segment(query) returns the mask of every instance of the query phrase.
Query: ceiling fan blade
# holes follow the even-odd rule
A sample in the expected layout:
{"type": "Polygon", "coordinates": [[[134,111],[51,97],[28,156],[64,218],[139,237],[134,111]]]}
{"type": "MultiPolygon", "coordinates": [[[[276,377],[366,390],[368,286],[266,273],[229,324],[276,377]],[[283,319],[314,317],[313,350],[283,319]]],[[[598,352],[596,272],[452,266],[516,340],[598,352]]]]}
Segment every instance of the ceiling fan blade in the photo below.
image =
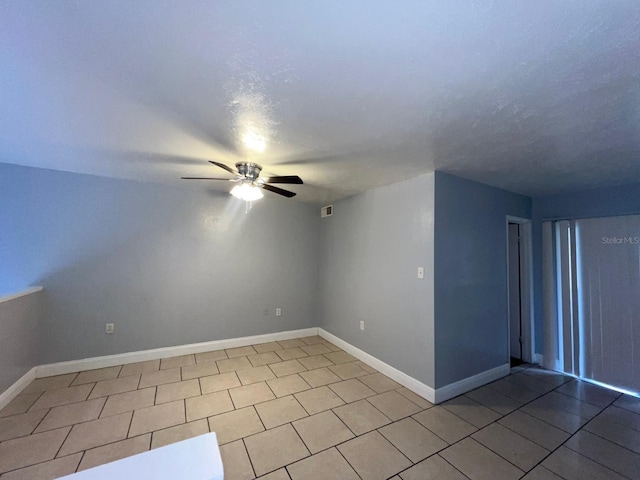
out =
{"type": "Polygon", "coordinates": [[[296,193],[286,190],[267,184],[258,184],[259,187],[277,194],[290,198],[296,195],[296,193]]]}
{"type": "Polygon", "coordinates": [[[295,175],[290,175],[288,176],[275,176],[264,178],[265,183],[288,184],[303,184],[302,180],[299,176],[295,175]]]}
{"type": "Polygon", "coordinates": [[[209,163],[213,164],[221,168],[234,175],[240,175],[238,174],[240,173],[224,164],[217,162],[213,161],[209,161],[209,163]]]}
{"type": "Polygon", "coordinates": [[[218,178],[208,177],[181,177],[181,179],[186,179],[205,180],[210,180],[229,181],[234,182],[238,180],[234,179],[218,178]]]}

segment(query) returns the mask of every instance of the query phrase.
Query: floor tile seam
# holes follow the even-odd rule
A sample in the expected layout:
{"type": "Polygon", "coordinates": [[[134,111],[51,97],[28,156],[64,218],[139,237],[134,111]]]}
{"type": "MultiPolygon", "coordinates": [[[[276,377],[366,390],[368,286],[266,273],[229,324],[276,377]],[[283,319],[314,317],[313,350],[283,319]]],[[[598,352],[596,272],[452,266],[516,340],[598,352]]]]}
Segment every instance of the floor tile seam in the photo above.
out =
{"type": "MultiPolygon", "coordinates": [[[[640,416],[640,410],[636,411],[621,405],[615,405],[616,402],[625,394],[621,394],[621,396],[616,399],[610,406],[611,406],[625,410],[625,411],[633,413],[640,416]]],[[[640,397],[631,396],[634,398],[640,402],[640,397]]]]}
{"type": "Polygon", "coordinates": [[[556,390],[565,384],[561,384],[553,390],[542,396],[543,397],[553,392],[564,396],[568,398],[585,404],[601,410],[595,415],[591,417],[585,417],[580,414],[570,411],[564,408],[558,407],[557,410],[577,416],[585,420],[589,421],[593,418],[601,413],[605,409],[611,405],[615,400],[613,400],[608,404],[604,407],[597,406],[584,401],[578,398],[568,395],[566,395],[559,391],[556,390]]]}
{"type": "MultiPolygon", "coordinates": [[[[286,425],[290,425],[298,438],[302,443],[308,454],[305,456],[291,463],[278,467],[273,470],[268,471],[264,473],[259,477],[262,477],[268,475],[282,468],[285,468],[292,464],[303,460],[309,458],[314,455],[311,452],[304,441],[293,426],[291,422],[290,422],[274,427],[271,429],[266,429],[262,432],[260,432],[241,438],[246,447],[245,439],[249,438],[286,425]]],[[[250,456],[247,447],[247,454],[251,462],[251,456],[250,456]]],[[[252,468],[254,468],[254,475],[255,473],[255,469],[252,461],[252,468]]],[[[234,442],[229,442],[228,444],[234,442]]]]}
{"type": "MultiPolygon", "coordinates": [[[[99,420],[106,403],[107,397],[100,397],[93,400],[105,399],[100,411],[99,415],[95,418],[78,422],[47,429],[40,432],[35,432],[36,428],[30,435],[46,432],[69,426],[73,427],[77,425],[82,425],[94,421],[99,420]]],[[[62,405],[60,406],[62,407],[70,405],[74,405],[88,401],[92,400],[86,400],[82,402],[76,402],[72,404],[62,405]]],[[[46,414],[38,424],[38,427],[42,423],[48,414],[46,414]]],[[[53,410],[54,406],[49,411],[53,410]]]]}
{"type": "MultiPolygon", "coordinates": [[[[483,427],[482,428],[485,428],[492,423],[496,423],[500,420],[513,413],[517,411],[522,411],[520,412],[536,419],[541,421],[558,429],[566,433],[571,434],[571,432],[567,432],[559,427],[556,426],[549,423],[542,419],[521,410],[525,407],[546,395],[552,391],[553,391],[556,389],[552,390],[551,391],[541,395],[523,404],[519,407],[516,409],[512,411],[507,414],[503,414],[494,410],[491,410],[502,416],[491,422],[483,427]]],[[[479,403],[484,406],[484,405],[479,402],[476,401],[476,403],[479,403]]],[[[487,384],[487,386],[490,386],[492,384],[487,384]]],[[[466,397],[466,393],[461,395],[465,395],[466,397]]],[[[485,406],[485,408],[490,408],[486,406],[485,406]]],[[[450,412],[453,413],[455,416],[455,413],[454,412],[450,412]]],[[[558,388],[562,385],[559,386],[555,388],[558,388]]],[[[497,391],[495,392],[500,393],[502,392],[497,392],[497,391]]],[[[505,379],[508,377],[504,377],[505,379]]],[[[521,388],[525,388],[527,387],[523,387],[521,388]]],[[[503,394],[503,396],[507,396],[505,395],[503,394]]],[[[566,413],[570,413],[572,412],[568,412],[566,413]]],[[[467,420],[461,419],[465,421],[467,420]]],[[[467,421],[467,423],[471,423],[469,422],[467,421]]],[[[499,424],[503,426],[505,425],[499,424]]],[[[474,425],[473,425],[474,427],[476,426],[474,425]]],[[[480,428],[478,429],[479,431],[480,429],[480,428]]],[[[513,397],[508,397],[511,398],[513,397]]],[[[513,432],[516,433],[518,432],[513,432]]],[[[532,442],[535,443],[537,442],[532,442]]]]}
{"type": "MultiPolygon", "coordinates": [[[[605,465],[598,460],[587,455],[575,449],[568,445],[563,444],[562,446],[583,457],[588,459],[604,468],[609,470],[625,478],[632,480],[634,480],[633,478],[614,470],[610,467],[605,465]]],[[[633,451],[635,455],[639,455],[633,451]]],[[[613,444],[617,446],[617,444],[613,444]]],[[[624,449],[628,451],[630,450],[624,449]]],[[[609,442],[612,443],[614,442],[609,442]]]]}
{"type": "Polygon", "coordinates": [[[76,452],[71,453],[60,457],[56,456],[54,459],[64,458],[78,453],[82,453],[82,457],[78,465],[78,469],[86,453],[92,450],[115,444],[120,442],[145,436],[145,435],[149,435],[149,450],[151,446],[152,434],[154,432],[146,432],[132,437],[126,437],[103,444],[99,445],[83,450],[76,452]]]}
{"type": "MultiPolygon", "coordinates": [[[[55,456],[51,459],[39,461],[35,463],[23,466],[9,470],[5,471],[0,471],[0,477],[9,473],[15,472],[24,469],[43,464],[58,459],[57,455],[57,451],[55,456]]],[[[60,457],[58,458],[65,458],[65,457],[77,454],[78,452],[71,454],[60,457]]],[[[22,437],[18,437],[16,438],[20,438],[22,437]]]]}
{"type": "MultiPolygon", "coordinates": [[[[467,420],[446,407],[443,401],[443,404],[440,404],[445,410],[458,418],[466,423],[470,425],[478,431],[487,426],[498,421],[506,416],[497,412],[494,412],[501,416],[500,417],[486,424],[481,427],[478,427],[467,420]]],[[[485,405],[479,404],[485,408],[489,408],[483,406],[485,405]]],[[[476,402],[474,403],[478,403],[480,402],[476,402]]]]}
{"type": "MultiPolygon", "coordinates": [[[[531,414],[521,409],[523,409],[524,408],[532,402],[533,402],[538,399],[535,399],[519,408],[515,411],[520,411],[520,413],[527,415],[535,419],[553,427],[567,434],[572,435],[576,433],[577,432],[573,432],[567,431],[560,427],[551,423],[544,419],[537,416],[531,414]]],[[[495,422],[497,422],[503,418],[507,416],[508,415],[504,415],[504,416],[496,420],[495,422]]],[[[564,413],[569,413],[571,412],[567,412],[561,411],[564,413]]],[[[581,426],[577,429],[580,430],[581,426]]],[[[512,411],[510,414],[513,413],[512,411]]],[[[582,417],[578,417],[581,418],[582,420],[582,417]]],[[[559,448],[558,446],[556,449],[559,448]]]]}
{"type": "Polygon", "coordinates": [[[445,458],[439,454],[448,447],[445,448],[440,450],[408,467],[404,469],[396,474],[402,478],[402,474],[414,467],[427,460],[435,456],[437,456],[441,459],[448,464],[458,472],[465,478],[471,480],[470,477],[467,476],[454,465],[445,458]]]}
{"type": "MultiPolygon", "coordinates": [[[[409,468],[410,468],[417,464],[412,461],[389,440],[376,429],[362,433],[361,435],[357,435],[353,438],[346,440],[326,449],[321,451],[325,451],[331,448],[335,448],[342,456],[353,470],[357,474],[359,478],[362,478],[358,473],[354,465],[351,464],[346,456],[342,453],[338,447],[339,446],[355,440],[359,438],[372,433],[375,432],[382,436],[382,438],[388,442],[398,453],[408,460],[411,465],[400,471],[404,471],[409,468]]],[[[391,478],[396,475],[399,475],[399,472],[396,472],[387,478],[391,478]]]]}
{"type": "MultiPolygon", "coordinates": [[[[131,411],[131,415],[129,423],[125,437],[125,439],[130,438],[129,435],[131,430],[132,422],[133,424],[133,419],[135,415],[136,410],[135,409],[131,411]]],[[[150,408],[148,407],[142,407],[145,408],[150,408]]],[[[122,412],[120,413],[124,413],[126,412],[122,412]]],[[[107,418],[109,417],[104,417],[107,418]]]]}
{"type": "MultiPolygon", "coordinates": [[[[583,426],[579,431],[581,431],[584,429],[584,431],[601,439],[620,447],[640,457],[640,451],[635,451],[626,447],[626,446],[619,443],[613,441],[593,431],[589,430],[585,430],[583,426]]],[[[639,438],[640,436],[640,432],[638,432],[639,434],[639,438]]]]}
{"type": "MultiPolygon", "coordinates": [[[[41,391],[43,392],[36,392],[32,393],[33,395],[38,394],[38,395],[28,408],[24,412],[20,413],[16,413],[12,415],[9,415],[0,417],[0,419],[10,418],[11,417],[28,413],[32,411],[38,411],[36,410],[31,410],[33,406],[37,403],[40,398],[44,395],[45,391],[41,391]]],[[[19,393],[16,397],[16,398],[21,395],[32,395],[30,394],[25,394],[19,393]]],[[[49,409],[53,407],[51,407],[46,408],[49,409]]]]}
{"type": "MultiPolygon", "coordinates": [[[[84,399],[86,400],[81,400],[62,404],[58,405],[54,405],[49,407],[33,410],[29,409],[25,412],[21,414],[17,414],[5,417],[0,417],[1,418],[8,418],[19,415],[23,415],[29,413],[44,410],[46,409],[48,412],[57,407],[61,407],[73,405],[85,402],[91,400],[96,400],[94,399],[84,399]]],[[[98,397],[95,399],[100,398],[105,398],[103,397],[98,397]]],[[[35,401],[34,404],[35,406],[35,401]]]]}
{"type": "MultiPolygon", "coordinates": [[[[185,397],[171,398],[173,399],[163,401],[159,403],[153,403],[155,404],[153,406],[165,405],[165,404],[173,402],[180,400],[184,400],[190,398],[195,398],[204,394],[200,393],[195,395],[190,395],[185,397]]],[[[157,398],[156,397],[156,402],[157,402],[157,398]]],[[[198,384],[199,386],[199,381],[198,384]]]]}
{"type": "MultiPolygon", "coordinates": [[[[339,397],[347,404],[353,403],[357,401],[366,399],[376,395],[378,394],[374,392],[374,393],[375,394],[364,397],[358,398],[354,400],[350,401],[348,401],[344,398],[336,391],[332,388],[331,387],[332,383],[327,385],[331,390],[331,391],[339,397]]],[[[341,382],[337,382],[335,383],[340,383],[341,382]]]]}
{"type": "MultiPolygon", "coordinates": [[[[592,421],[603,413],[604,408],[600,413],[589,420],[583,425],[577,429],[574,433],[566,432],[571,434],[564,442],[554,449],[552,453],[556,452],[558,450],[563,446],[568,449],[577,454],[596,463],[606,469],[616,473],[618,473],[595,460],[581,453],[570,447],[567,443],[592,421]]],[[[608,406],[605,409],[612,404],[616,400],[612,400],[608,406]]],[[[627,478],[625,475],[619,474],[624,477],[627,478]]],[[[545,460],[543,459],[539,464],[545,460]]],[[[586,431],[590,433],[592,432],[586,431]]],[[[556,473],[555,471],[552,473],[556,473]]],[[[547,469],[551,470],[550,468],[547,469]]]]}
{"type": "MultiPolygon", "coordinates": [[[[522,477],[538,465],[537,464],[528,471],[523,470],[522,468],[516,465],[512,462],[500,454],[489,447],[485,445],[471,436],[467,437],[480,446],[486,449],[519,470],[523,473],[522,477]]],[[[544,457],[546,458],[554,452],[550,452],[544,457]]]]}
{"type": "MultiPolygon", "coordinates": [[[[77,453],[78,452],[74,452],[70,454],[64,455],[60,457],[59,456],[62,448],[66,442],[69,438],[72,430],[73,430],[73,426],[68,426],[69,429],[64,439],[60,444],[54,456],[51,460],[59,458],[62,458],[72,454],[77,453]]],[[[68,428],[66,427],[61,427],[64,428],[68,428]]]]}
{"type": "MultiPolygon", "coordinates": [[[[249,454],[248,449],[244,440],[244,438],[239,439],[239,440],[243,447],[250,464],[253,473],[253,477],[256,478],[257,476],[256,470],[250,455],[249,454]]],[[[227,445],[228,445],[234,442],[229,442],[227,445]]]]}
{"type": "MultiPolygon", "coordinates": [[[[79,472],[78,471],[78,470],[85,456],[86,450],[81,452],[81,455],[79,460],[78,463],[73,471],[73,473],[79,472]]],[[[59,458],[63,458],[65,457],[61,457],[59,458]]],[[[72,453],[71,455],[73,455],[72,453]]]]}
{"type": "MultiPolygon", "coordinates": [[[[380,413],[390,422],[385,424],[366,431],[358,434],[350,427],[346,423],[334,410],[351,404],[346,404],[331,408],[330,410],[335,415],[339,418],[346,427],[354,434],[356,438],[367,434],[389,425],[395,422],[391,420],[385,415],[381,412],[380,413]]],[[[323,412],[318,412],[321,413],[323,412]]]]}
{"type": "MultiPolygon", "coordinates": [[[[563,409],[559,409],[566,413],[570,413],[577,416],[587,421],[581,426],[580,426],[578,430],[571,435],[572,436],[580,430],[593,420],[599,416],[608,408],[614,404],[617,399],[616,397],[615,399],[611,400],[607,405],[603,407],[595,406],[586,402],[582,401],[581,399],[577,399],[577,400],[600,409],[598,413],[590,418],[586,418],[576,414],[572,412],[569,412],[563,409]]],[[[563,385],[559,385],[554,391],[555,391],[563,385]]],[[[556,392],[562,395],[562,392],[556,392]]],[[[566,433],[571,433],[570,431],[566,433]]],[[[580,381],[579,379],[576,380],[580,381]]],[[[574,397],[569,397],[572,398],[574,397]]]]}
{"type": "MultiPolygon", "coordinates": [[[[339,445],[333,445],[335,446],[329,448],[335,448],[335,449],[338,453],[346,462],[350,467],[356,475],[358,478],[362,480],[362,477],[344,455],[337,447],[339,445]]],[[[341,444],[346,443],[346,441],[341,443],[341,444]]],[[[329,449],[326,449],[322,451],[325,451],[329,449]]]]}
{"type": "MultiPolygon", "coordinates": [[[[365,401],[375,409],[379,412],[392,423],[399,421],[400,420],[394,420],[392,419],[383,412],[369,401],[370,400],[368,399],[372,397],[366,397],[367,398],[359,399],[365,401]]],[[[352,402],[350,403],[354,403],[356,402],[352,402]]]]}
{"type": "MultiPolygon", "coordinates": [[[[576,435],[583,430],[588,433],[597,437],[615,446],[617,446],[640,457],[640,453],[634,451],[630,449],[623,445],[620,445],[594,432],[585,429],[590,423],[603,413],[605,409],[612,405],[616,401],[614,400],[597,415],[588,421],[583,425],[560,446],[565,446],[575,452],[580,453],[568,445],[565,444],[570,441],[576,435]]],[[[640,431],[637,431],[639,434],[640,436],[640,431]]]]}
{"type": "MultiPolygon", "coordinates": [[[[4,442],[18,438],[20,438],[33,435],[34,433],[42,423],[44,420],[49,414],[54,407],[49,407],[47,411],[38,422],[33,429],[31,429],[30,433],[26,435],[22,435],[13,438],[0,441],[0,445],[4,442]]],[[[53,430],[56,428],[48,430],[44,430],[47,431],[53,430]]],[[[11,418],[9,417],[2,417],[5,418],[11,418]]],[[[63,427],[59,427],[57,428],[61,428],[63,427]]],[[[26,411],[25,414],[27,413],[26,411]]]]}
{"type": "MultiPolygon", "coordinates": [[[[336,417],[350,433],[354,435],[353,437],[342,441],[328,447],[321,449],[311,455],[315,455],[330,449],[331,448],[337,447],[357,438],[367,434],[374,430],[369,431],[363,433],[359,435],[355,434],[342,420],[341,418],[334,414],[336,417]]],[[[311,453],[311,449],[307,445],[302,436],[298,431],[293,423],[294,422],[290,422],[292,426],[307,448],[311,453]]],[[[294,421],[303,420],[310,417],[304,417],[304,418],[296,420],[294,421]]],[[[319,412],[317,415],[321,413],[325,413],[326,411],[322,412],[319,412]]]]}
{"type": "MultiPolygon", "coordinates": [[[[611,441],[595,433],[585,430],[588,433],[606,442],[611,444],[615,447],[618,447],[632,454],[640,459],[640,454],[629,449],[624,446],[611,441]]],[[[587,458],[592,461],[597,463],[611,470],[611,468],[601,463],[596,459],[592,458],[570,446],[565,444],[576,435],[572,435],[567,441],[561,445],[576,453],[577,453],[587,458]]],[[[575,433],[577,435],[582,429],[575,433]]],[[[627,475],[619,474],[625,477],[627,475]]]]}
{"type": "Polygon", "coordinates": [[[38,393],[42,394],[48,391],[52,391],[57,390],[64,388],[70,388],[77,377],[81,372],[72,372],[68,374],[64,374],[56,375],[49,377],[39,377],[32,380],[30,384],[23,388],[19,395],[23,395],[34,394],[38,393]],[[45,389],[39,392],[37,391],[23,393],[31,384],[41,379],[58,377],[66,375],[74,375],[73,379],[65,386],[52,388],[53,389],[45,389]]]}
{"type": "Polygon", "coordinates": [[[453,443],[450,443],[435,432],[430,429],[425,425],[423,424],[418,420],[412,417],[416,416],[414,415],[420,415],[418,414],[422,413],[426,410],[423,410],[423,412],[419,412],[415,414],[410,416],[410,418],[412,418],[422,426],[427,429],[427,430],[445,443],[449,446],[453,445],[457,443],[463,439],[468,437],[469,435],[465,436],[453,443]]]}
{"type": "MultiPolygon", "coordinates": [[[[296,394],[291,394],[302,407],[309,417],[310,416],[316,415],[325,411],[327,411],[328,410],[324,410],[319,412],[314,413],[310,413],[310,412],[298,398],[297,396],[296,398],[296,394]]],[[[296,393],[301,393],[309,391],[307,390],[306,390],[302,392],[298,392],[296,393]]]]}
{"type": "MultiPolygon", "coordinates": [[[[479,431],[485,428],[494,423],[498,423],[498,421],[502,419],[508,415],[503,415],[499,418],[498,418],[484,426],[479,428],[460,417],[454,413],[446,409],[450,413],[451,413],[463,421],[472,426],[476,430],[471,433],[464,436],[452,443],[449,443],[448,441],[441,437],[435,432],[434,432],[425,425],[424,425],[416,419],[414,418],[418,423],[442,440],[443,442],[447,443],[449,447],[450,447],[470,437],[479,431]]],[[[410,416],[412,418],[416,415],[418,415],[423,412],[432,409],[429,408],[410,416]]],[[[502,423],[498,425],[503,426],[502,423]]],[[[564,433],[569,433],[568,431],[564,433]]],[[[532,417],[537,418],[538,417],[532,417]]]]}
{"type": "MultiPolygon", "coordinates": [[[[631,480],[637,480],[615,471],[609,467],[606,466],[594,459],[575,450],[563,444],[562,446],[570,450],[577,455],[587,460],[592,462],[616,475],[631,480]]],[[[546,468],[551,471],[556,475],[561,476],[560,474],[556,472],[551,468],[543,465],[546,468]]],[[[566,480],[571,480],[570,478],[566,480]]],[[[564,478],[566,477],[561,477],[564,478]]]]}
{"type": "MultiPolygon", "coordinates": [[[[195,354],[196,356],[196,361],[195,365],[199,365],[211,362],[215,363],[219,360],[226,360],[230,359],[228,357],[215,360],[210,360],[206,361],[198,362],[197,355],[199,354],[195,354]]],[[[201,352],[204,353],[211,353],[209,352],[201,352]]],[[[215,351],[219,351],[221,350],[217,350],[215,351]]],[[[226,351],[225,354],[226,356],[226,351]]]]}
{"type": "MultiPolygon", "coordinates": [[[[592,407],[602,409],[601,405],[596,405],[585,400],[581,398],[563,392],[556,389],[552,391],[555,392],[568,398],[573,400],[578,401],[592,407]]],[[[603,408],[605,408],[610,405],[608,404],[603,408]]],[[[561,386],[557,388],[559,388],[563,386],[562,384],[561,386]]]]}
{"type": "Polygon", "coordinates": [[[507,458],[489,446],[476,439],[471,436],[471,439],[485,448],[489,450],[522,471],[524,471],[525,475],[535,468],[558,449],[562,444],[552,450],[550,450],[545,447],[539,445],[531,440],[516,432],[514,432],[506,427],[503,427],[511,431],[511,432],[536,445],[548,452],[545,456],[532,467],[528,470],[525,471],[523,468],[517,465],[507,458]]]}
{"type": "MultiPolygon", "coordinates": [[[[498,424],[505,428],[514,433],[519,435],[533,443],[538,446],[544,449],[549,451],[550,449],[543,445],[542,445],[534,440],[526,437],[520,433],[506,425],[501,423],[498,424]]],[[[536,420],[540,420],[538,418],[530,415],[525,412],[521,412],[521,413],[530,417],[536,420]]],[[[553,449],[551,449],[551,453],[558,449],[565,442],[563,442],[553,449]]],[[[557,427],[553,427],[564,433],[569,434],[569,433],[557,427]]],[[[546,424],[549,425],[551,424],[546,424]]]]}
{"type": "MultiPolygon", "coordinates": [[[[446,443],[443,439],[442,441],[446,446],[442,448],[437,450],[427,457],[415,462],[407,457],[412,464],[416,465],[430,457],[443,451],[452,446],[446,443]]],[[[388,441],[397,449],[401,451],[399,447],[395,445],[391,439],[389,438],[380,430],[391,425],[397,422],[393,422],[392,424],[388,424],[377,428],[376,431],[381,435],[388,441]]],[[[422,427],[426,429],[423,425],[422,427]]],[[[432,433],[427,429],[431,434],[432,433]]]]}
{"type": "Polygon", "coordinates": [[[120,379],[125,378],[136,375],[140,375],[140,377],[145,374],[150,374],[157,373],[161,370],[157,369],[159,370],[149,371],[143,371],[131,373],[129,374],[116,377],[116,379],[120,379]]]}
{"type": "MultiPolygon", "coordinates": [[[[76,385],[72,384],[65,388],[76,387],[86,385],[93,383],[94,383],[94,388],[97,383],[111,380],[115,380],[119,378],[117,376],[113,378],[107,378],[99,380],[92,380],[81,383],[75,384],[76,385]]],[[[82,371],[77,374],[83,373],[82,371]]],[[[113,368],[111,367],[105,367],[108,368],[113,368]]]]}
{"type": "Polygon", "coordinates": [[[479,400],[477,400],[467,395],[467,394],[477,390],[484,387],[478,387],[478,389],[471,390],[461,395],[480,404],[485,407],[499,414],[503,415],[507,415],[518,409],[522,407],[523,405],[521,400],[517,400],[507,396],[493,389],[490,393],[504,398],[508,400],[514,402],[518,402],[519,406],[510,411],[506,414],[497,410],[490,405],[488,405],[479,400]]]}
{"type": "MultiPolygon", "coordinates": [[[[640,412],[636,412],[631,410],[625,409],[614,404],[609,404],[605,409],[610,407],[615,409],[622,410],[626,413],[628,414],[632,414],[633,417],[638,417],[638,418],[640,422],[640,412]]],[[[639,432],[640,432],[640,425],[638,428],[632,427],[627,427],[639,432]]],[[[619,424],[621,423],[618,421],[614,421],[614,423],[619,424]]]]}
{"type": "MultiPolygon", "coordinates": [[[[309,455],[292,463],[295,463],[304,459],[312,456],[316,453],[312,453],[311,450],[307,444],[302,437],[302,436],[297,430],[293,424],[294,421],[300,420],[302,419],[298,419],[296,420],[295,420],[273,428],[277,428],[284,425],[290,425],[292,429],[300,440],[309,454],[309,455]]],[[[292,464],[288,464],[284,466],[285,467],[292,464]]],[[[302,417],[305,418],[309,418],[307,417],[302,417]]],[[[284,467],[279,467],[279,468],[283,468],[284,467]]]]}
{"type": "MultiPolygon", "coordinates": [[[[517,401],[522,401],[521,399],[517,398],[506,393],[501,392],[492,387],[493,384],[501,380],[508,381],[508,377],[512,375],[510,374],[502,378],[492,382],[485,385],[492,390],[497,392],[507,397],[517,401]]],[[[537,396],[526,402],[529,403],[543,396],[549,392],[542,393],[540,392],[510,381],[509,383],[515,386],[529,391],[537,396]]]]}
{"type": "MultiPolygon", "coordinates": [[[[249,438],[285,425],[291,425],[291,426],[295,432],[309,452],[311,454],[308,456],[313,456],[323,452],[332,448],[336,448],[338,450],[338,446],[345,444],[351,441],[363,436],[371,433],[379,429],[389,425],[389,424],[378,427],[378,429],[369,430],[369,431],[358,434],[354,432],[345,424],[341,418],[332,411],[332,412],[336,417],[344,426],[348,430],[354,435],[353,437],[342,441],[328,447],[322,449],[314,453],[311,453],[311,450],[307,444],[302,437],[302,436],[293,423],[300,420],[303,420],[310,417],[310,416],[284,423],[284,424],[273,427],[268,430],[266,427],[264,431],[255,433],[242,437],[242,440],[249,438]]],[[[397,447],[380,432],[378,432],[395,448],[399,451],[398,447],[397,447]]],[[[326,412],[331,410],[326,410],[324,411],[313,415],[316,415],[326,412]]],[[[415,463],[408,459],[412,464],[415,463]]],[[[303,458],[308,458],[307,456],[303,458]]],[[[285,465],[287,466],[291,464],[285,465]]]]}

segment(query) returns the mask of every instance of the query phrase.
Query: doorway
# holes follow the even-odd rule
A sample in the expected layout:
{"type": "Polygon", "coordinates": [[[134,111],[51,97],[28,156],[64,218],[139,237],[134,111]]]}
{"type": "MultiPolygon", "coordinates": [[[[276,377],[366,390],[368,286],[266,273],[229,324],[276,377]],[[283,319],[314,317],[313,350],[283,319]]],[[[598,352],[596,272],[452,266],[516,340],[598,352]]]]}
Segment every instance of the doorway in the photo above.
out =
{"type": "Polygon", "coordinates": [[[507,217],[507,249],[508,311],[508,348],[511,367],[524,363],[534,363],[533,342],[531,288],[532,284],[531,251],[531,220],[512,217],[507,217]]]}

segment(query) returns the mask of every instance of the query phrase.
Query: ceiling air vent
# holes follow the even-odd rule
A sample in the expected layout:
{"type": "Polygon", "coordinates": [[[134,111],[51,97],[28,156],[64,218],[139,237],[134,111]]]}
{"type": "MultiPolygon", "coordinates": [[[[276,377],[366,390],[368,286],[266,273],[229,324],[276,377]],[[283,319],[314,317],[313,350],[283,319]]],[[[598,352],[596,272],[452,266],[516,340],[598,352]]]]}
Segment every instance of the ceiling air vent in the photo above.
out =
{"type": "Polygon", "coordinates": [[[333,206],[331,205],[327,206],[325,206],[321,208],[321,218],[332,216],[333,212],[333,206]]]}

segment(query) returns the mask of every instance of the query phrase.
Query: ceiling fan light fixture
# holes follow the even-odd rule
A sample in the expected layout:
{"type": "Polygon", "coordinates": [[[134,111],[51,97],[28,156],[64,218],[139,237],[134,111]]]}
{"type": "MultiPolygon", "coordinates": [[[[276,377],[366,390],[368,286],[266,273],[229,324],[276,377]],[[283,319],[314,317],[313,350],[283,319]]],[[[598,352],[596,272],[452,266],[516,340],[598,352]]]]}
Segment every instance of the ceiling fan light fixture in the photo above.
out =
{"type": "Polygon", "coordinates": [[[255,201],[260,199],[264,196],[260,188],[256,186],[249,183],[242,183],[233,187],[230,193],[235,197],[241,200],[249,202],[255,201]]]}

